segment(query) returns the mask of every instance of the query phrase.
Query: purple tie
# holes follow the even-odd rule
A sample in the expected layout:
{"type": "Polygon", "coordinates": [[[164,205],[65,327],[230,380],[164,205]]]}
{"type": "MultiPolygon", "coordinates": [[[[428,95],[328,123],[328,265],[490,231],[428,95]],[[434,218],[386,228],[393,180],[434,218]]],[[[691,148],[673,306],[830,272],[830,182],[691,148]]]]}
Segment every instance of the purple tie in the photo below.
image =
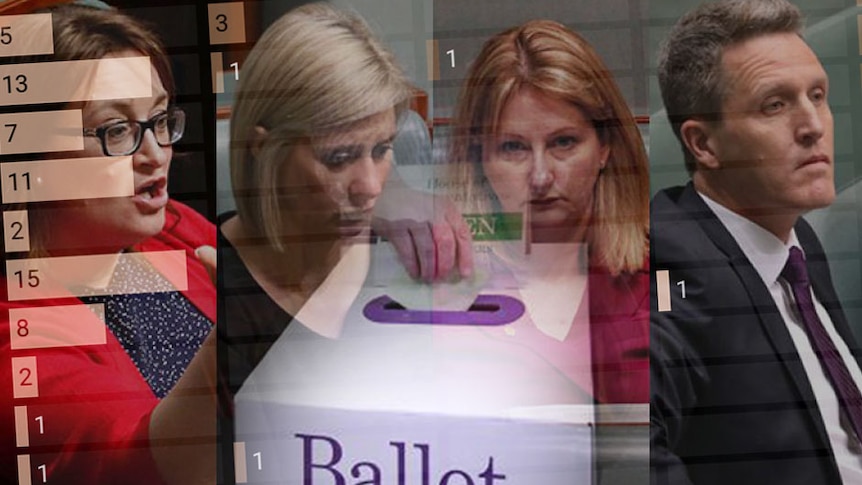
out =
{"type": "Polygon", "coordinates": [[[791,247],[788,261],[781,274],[791,286],[797,306],[803,321],[806,333],[837,396],[842,410],[849,419],[858,439],[862,440],[862,395],[853,380],[847,367],[816,313],[811,296],[810,285],[805,261],[802,251],[797,247],[791,247]]]}

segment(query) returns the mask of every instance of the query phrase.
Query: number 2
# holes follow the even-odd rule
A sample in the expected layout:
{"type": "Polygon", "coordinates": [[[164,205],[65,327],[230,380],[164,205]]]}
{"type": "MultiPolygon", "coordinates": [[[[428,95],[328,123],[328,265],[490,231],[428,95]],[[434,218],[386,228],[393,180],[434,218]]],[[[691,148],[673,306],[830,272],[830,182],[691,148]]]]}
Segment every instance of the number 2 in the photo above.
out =
{"type": "Polygon", "coordinates": [[[24,238],[22,234],[21,233],[23,229],[23,224],[19,221],[14,221],[11,225],[12,228],[15,229],[15,232],[11,238],[13,240],[23,240],[24,238]]]}
{"type": "Polygon", "coordinates": [[[32,374],[30,369],[28,368],[22,368],[19,370],[19,374],[25,375],[24,376],[20,383],[20,386],[31,386],[34,384],[33,383],[29,381],[29,380],[32,374]]]}
{"type": "Polygon", "coordinates": [[[218,24],[215,29],[219,32],[225,32],[228,28],[228,26],[226,22],[227,18],[225,14],[218,14],[216,17],[218,24]]]}

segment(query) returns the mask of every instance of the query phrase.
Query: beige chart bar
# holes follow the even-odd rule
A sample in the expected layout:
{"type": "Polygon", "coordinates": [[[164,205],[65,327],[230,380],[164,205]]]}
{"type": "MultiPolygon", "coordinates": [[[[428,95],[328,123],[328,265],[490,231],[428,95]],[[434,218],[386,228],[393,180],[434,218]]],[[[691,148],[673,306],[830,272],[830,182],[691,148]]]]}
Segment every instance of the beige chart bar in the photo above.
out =
{"type": "Polygon", "coordinates": [[[656,287],[658,303],[658,312],[671,311],[670,285],[669,271],[667,270],[656,271],[656,287]]]}
{"type": "Polygon", "coordinates": [[[127,57],[125,58],[106,58],[95,60],[64,61],[17,64],[0,66],[0,106],[11,106],[28,104],[59,103],[79,101],[105,100],[152,97],[151,70],[149,57],[127,57]]]}
{"type": "Polygon", "coordinates": [[[439,54],[439,43],[437,40],[429,39],[426,42],[427,68],[428,76],[428,80],[435,81],[440,79],[439,54]]]}
{"type": "Polygon", "coordinates": [[[0,57],[49,54],[53,54],[53,34],[51,13],[35,14],[0,16],[0,57]]]}
{"type": "Polygon", "coordinates": [[[112,290],[104,288],[110,279],[114,268],[119,264],[133,265],[151,269],[161,276],[160,286],[140,286],[130,293],[151,293],[173,291],[184,291],[188,289],[187,261],[184,250],[113,254],[6,260],[8,300],[13,301],[92,295],[110,295],[112,290]],[[128,258],[132,261],[120,261],[128,258]]]}
{"type": "Polygon", "coordinates": [[[28,417],[27,406],[15,406],[14,408],[16,440],[17,447],[28,447],[30,446],[28,417]]]}
{"type": "Polygon", "coordinates": [[[26,308],[14,308],[9,310],[9,320],[12,327],[11,346],[13,350],[24,349],[50,348],[105,344],[107,336],[105,322],[104,304],[83,305],[85,304],[26,308]],[[17,332],[17,328],[26,323],[27,332],[17,332]]]}
{"type": "Polygon", "coordinates": [[[29,223],[28,213],[25,209],[24,210],[8,211],[3,212],[3,228],[5,247],[5,252],[26,252],[30,250],[29,223]]]}
{"type": "Polygon", "coordinates": [[[30,455],[18,455],[18,485],[32,485],[31,476],[31,466],[30,455]]]}
{"type": "Polygon", "coordinates": [[[37,363],[35,356],[27,356],[25,357],[15,357],[11,359],[13,378],[13,396],[15,399],[26,398],[33,398],[38,397],[39,393],[38,386],[37,363]]]}
{"type": "Polygon", "coordinates": [[[246,455],[246,449],[245,442],[235,442],[234,445],[235,471],[235,482],[238,484],[248,482],[247,464],[246,455]]]}
{"type": "Polygon", "coordinates": [[[211,52],[211,72],[213,83],[213,94],[225,93],[224,72],[223,64],[224,62],[222,52],[211,52]]]}
{"type": "Polygon", "coordinates": [[[123,157],[100,157],[4,163],[0,165],[0,175],[2,179],[2,199],[4,203],[35,202],[133,196],[135,191],[134,182],[134,175],[131,156],[123,157]]]}
{"type": "Polygon", "coordinates": [[[70,151],[83,150],[84,144],[82,117],[81,110],[52,111],[6,114],[0,115],[0,155],[70,151]]]}

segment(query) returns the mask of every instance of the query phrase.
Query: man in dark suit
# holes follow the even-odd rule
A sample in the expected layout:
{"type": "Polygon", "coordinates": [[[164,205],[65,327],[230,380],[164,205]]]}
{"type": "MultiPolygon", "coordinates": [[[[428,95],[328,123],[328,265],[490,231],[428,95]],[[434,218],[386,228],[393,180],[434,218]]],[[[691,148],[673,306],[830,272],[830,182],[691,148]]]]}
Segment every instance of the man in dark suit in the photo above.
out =
{"type": "Polygon", "coordinates": [[[659,192],[651,204],[651,269],[668,271],[669,285],[653,287],[651,315],[651,480],[653,484],[862,484],[862,398],[858,390],[862,379],[856,345],[836,297],[822,249],[814,233],[800,216],[808,210],[829,205],[834,198],[833,119],[827,100],[828,78],[817,58],[800,36],[802,21],[798,9],[784,0],[719,0],[690,11],[674,26],[660,55],[659,80],[667,112],[684,152],[691,183],[659,192]]]}

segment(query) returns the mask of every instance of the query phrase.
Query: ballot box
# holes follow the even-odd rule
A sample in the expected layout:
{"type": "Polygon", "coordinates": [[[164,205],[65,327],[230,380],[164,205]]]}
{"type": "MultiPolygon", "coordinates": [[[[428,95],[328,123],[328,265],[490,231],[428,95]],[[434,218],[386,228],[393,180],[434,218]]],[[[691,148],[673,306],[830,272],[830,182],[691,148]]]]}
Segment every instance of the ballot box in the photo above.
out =
{"type": "Polygon", "coordinates": [[[316,485],[376,484],[409,485],[516,484],[568,485],[593,483],[595,418],[592,392],[588,305],[585,271],[585,247],[543,245],[525,255],[520,240],[476,242],[476,277],[455,291],[450,287],[422,287],[386,270],[393,267],[391,251],[373,244],[353,247],[254,369],[235,397],[234,416],[238,482],[316,485]],[[467,308],[457,308],[462,302],[446,302],[468,292],[467,308]]]}

